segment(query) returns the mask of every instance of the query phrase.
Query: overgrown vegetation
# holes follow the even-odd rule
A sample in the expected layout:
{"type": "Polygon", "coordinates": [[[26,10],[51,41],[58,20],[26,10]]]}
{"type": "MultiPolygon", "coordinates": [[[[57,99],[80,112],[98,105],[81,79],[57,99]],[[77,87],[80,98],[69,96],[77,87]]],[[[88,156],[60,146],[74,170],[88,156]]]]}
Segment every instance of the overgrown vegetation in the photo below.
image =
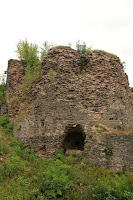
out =
{"type": "Polygon", "coordinates": [[[54,70],[51,68],[50,67],[49,72],[50,82],[54,82],[55,80],[54,70]]]}
{"type": "Polygon", "coordinates": [[[49,49],[55,47],[53,46],[57,46],[55,44],[51,43],[50,43],[47,41],[45,41],[42,46],[41,48],[40,46],[41,51],[40,49],[40,60],[43,60],[44,57],[47,53],[49,49]]]}
{"type": "Polygon", "coordinates": [[[125,72],[126,66],[126,62],[125,61],[121,62],[121,63],[124,70],[125,72]]]}
{"type": "Polygon", "coordinates": [[[40,63],[44,56],[48,51],[52,46],[53,48],[53,44],[50,44],[46,41],[44,42],[42,47],[39,47],[38,45],[31,43],[30,43],[25,39],[23,42],[21,39],[17,45],[17,49],[16,52],[18,56],[18,58],[22,61],[23,61],[25,68],[25,73],[26,75],[24,81],[25,79],[25,84],[23,85],[21,89],[24,94],[27,93],[30,88],[31,84],[37,79],[39,78],[40,74],[41,67],[40,63]]]}
{"type": "Polygon", "coordinates": [[[131,92],[133,92],[133,87],[130,88],[131,92]]]}
{"type": "MultiPolygon", "coordinates": [[[[16,52],[18,56],[19,59],[22,60],[25,66],[25,74],[26,72],[25,82],[28,84],[32,84],[32,81],[33,83],[35,79],[39,77],[39,69],[38,65],[39,59],[39,55],[38,46],[36,44],[28,43],[28,41],[27,40],[23,41],[20,40],[18,44],[17,43],[17,48],[16,52]],[[36,75],[37,73],[37,77],[36,75]]],[[[25,87],[27,87],[26,85],[25,87]]]]}
{"type": "Polygon", "coordinates": [[[76,48],[78,52],[79,50],[80,54],[82,54],[87,55],[92,52],[92,47],[87,47],[86,43],[84,41],[81,45],[79,39],[77,43],[76,41],[76,48]]]}
{"type": "Polygon", "coordinates": [[[33,151],[30,150],[26,145],[21,142],[17,141],[12,135],[11,131],[6,127],[9,127],[9,122],[8,117],[5,115],[0,118],[0,200],[9,199],[20,199],[36,200],[34,199],[43,200],[55,200],[57,199],[76,200],[133,200],[133,175],[132,175],[124,170],[116,173],[110,170],[104,170],[98,167],[94,167],[90,164],[85,159],[83,155],[75,155],[71,154],[68,156],[64,156],[62,150],[56,150],[54,158],[46,159],[38,158],[33,151]]]}
{"type": "Polygon", "coordinates": [[[107,142],[106,146],[105,150],[104,150],[107,156],[111,156],[112,155],[112,151],[113,147],[108,145],[108,144],[107,142]]]}
{"type": "Polygon", "coordinates": [[[76,44],[77,51],[80,53],[80,70],[81,74],[85,74],[87,61],[87,55],[92,52],[91,46],[90,48],[87,47],[85,43],[80,44],[80,42],[79,40],[76,44]]]}
{"type": "Polygon", "coordinates": [[[31,71],[34,70],[35,65],[39,62],[37,61],[41,61],[46,54],[47,54],[48,50],[54,46],[54,44],[51,44],[46,41],[43,43],[42,47],[39,47],[37,44],[29,43],[26,38],[24,41],[20,40],[17,45],[17,49],[16,52],[18,56],[19,59],[23,61],[26,67],[29,67],[30,65],[31,71]]]}
{"type": "MultiPolygon", "coordinates": [[[[51,44],[46,41],[44,42],[42,47],[38,47],[38,45],[30,43],[25,39],[24,41],[21,41],[21,39],[17,45],[17,49],[16,52],[18,56],[19,59],[22,60],[25,66],[25,70],[26,74],[25,81],[27,84],[31,84],[39,77],[40,73],[39,63],[43,58],[46,54],[50,48],[65,47],[63,46],[57,46],[51,43],[51,44]]],[[[92,52],[91,47],[89,49],[84,42],[81,45],[79,40],[76,44],[77,51],[80,53],[81,57],[81,65],[80,69],[81,73],[83,73],[85,72],[85,68],[87,61],[87,55],[92,52]]],[[[69,43],[67,47],[70,48],[71,45],[69,43]]]]}
{"type": "MultiPolygon", "coordinates": [[[[104,170],[97,167],[93,167],[83,156],[70,154],[69,156],[64,156],[62,150],[56,150],[54,158],[46,159],[38,158],[35,153],[28,148],[25,144],[16,140],[12,135],[12,124],[9,123],[8,115],[4,115],[0,117],[0,200],[9,199],[24,199],[33,200],[37,199],[39,200],[43,199],[48,200],[50,199],[55,200],[55,199],[70,200],[133,200],[133,175],[123,170],[117,173],[110,170],[104,170]]],[[[38,78],[40,73],[39,62],[47,52],[51,46],[46,42],[39,53],[38,45],[33,44],[29,44],[26,39],[25,41],[19,41],[17,53],[20,59],[24,62],[26,75],[25,80],[25,84],[21,85],[21,90],[25,96],[28,96],[29,90],[32,83],[38,78]]],[[[85,73],[85,68],[87,61],[87,56],[92,50],[87,48],[85,42],[81,45],[77,42],[77,49],[81,56],[81,73],[85,73]]],[[[3,81],[0,85],[0,105],[4,104],[4,96],[5,82],[3,81]]],[[[50,82],[54,82],[55,78],[54,70],[51,68],[49,71],[50,82]]],[[[105,151],[108,156],[112,155],[112,148],[107,143],[105,151]]],[[[25,112],[25,108],[21,108],[22,112],[19,117],[23,116],[25,112]]],[[[17,126],[16,130],[20,130],[22,126],[17,126]]],[[[106,127],[101,127],[103,132],[106,127]]],[[[130,89],[133,93],[133,88],[130,89]]]]}
{"type": "Polygon", "coordinates": [[[2,129],[6,134],[10,134],[11,136],[13,129],[13,127],[11,123],[9,123],[9,120],[7,115],[5,114],[4,116],[3,114],[0,118],[0,127],[2,127],[2,129]]]}
{"type": "Polygon", "coordinates": [[[3,74],[1,75],[0,76],[0,107],[4,102],[5,101],[4,97],[5,83],[5,75],[3,74]]]}

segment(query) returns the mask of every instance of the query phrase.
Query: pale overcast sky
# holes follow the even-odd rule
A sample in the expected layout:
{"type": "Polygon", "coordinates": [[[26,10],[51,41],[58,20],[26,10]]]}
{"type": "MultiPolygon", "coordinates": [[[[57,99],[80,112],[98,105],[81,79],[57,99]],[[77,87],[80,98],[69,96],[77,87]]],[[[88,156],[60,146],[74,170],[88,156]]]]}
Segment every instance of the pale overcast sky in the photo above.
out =
{"type": "Polygon", "coordinates": [[[52,42],[59,45],[67,45],[68,43],[72,43],[72,47],[75,47],[76,42],[79,40],[86,43],[88,47],[91,46],[95,49],[101,49],[112,53],[117,55],[121,60],[126,62],[126,72],[128,75],[130,84],[133,88],[133,38],[133,0],[4,0],[0,0],[0,68],[0,72],[6,70],[7,66],[8,60],[12,58],[16,58],[15,52],[16,48],[16,45],[20,39],[24,40],[26,37],[29,42],[35,43],[41,46],[45,40],[52,42]]]}

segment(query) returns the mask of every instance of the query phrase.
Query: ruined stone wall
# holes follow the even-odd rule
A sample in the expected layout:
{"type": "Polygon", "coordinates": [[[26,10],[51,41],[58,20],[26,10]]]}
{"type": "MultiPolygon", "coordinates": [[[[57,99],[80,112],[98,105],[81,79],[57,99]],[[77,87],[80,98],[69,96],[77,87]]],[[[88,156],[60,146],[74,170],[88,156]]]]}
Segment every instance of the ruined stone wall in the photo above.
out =
{"type": "Polygon", "coordinates": [[[116,171],[121,171],[119,170],[125,169],[128,171],[133,172],[133,157],[132,159],[133,151],[133,131],[132,133],[128,135],[112,136],[101,141],[100,142],[95,139],[92,139],[91,144],[91,145],[89,148],[87,155],[87,159],[92,163],[97,166],[99,166],[107,169],[112,169],[116,171]],[[106,152],[106,148],[110,152],[109,154],[106,152]]]}
{"type": "Polygon", "coordinates": [[[21,91],[21,87],[24,82],[24,78],[25,74],[24,66],[22,62],[17,60],[12,59],[8,61],[7,78],[5,93],[5,100],[7,108],[8,115],[10,119],[11,119],[15,118],[19,110],[20,105],[20,101],[23,97],[21,91]]]}
{"type": "MultiPolygon", "coordinates": [[[[97,140],[92,138],[93,143],[91,142],[92,150],[89,149],[90,140],[89,138],[92,127],[99,123],[116,128],[121,128],[125,130],[133,130],[133,94],[130,92],[127,75],[125,73],[118,57],[103,51],[94,51],[85,58],[84,66],[82,67],[81,56],[79,52],[70,48],[63,48],[59,47],[51,49],[45,57],[42,63],[42,69],[40,78],[32,85],[29,93],[28,104],[26,108],[27,112],[23,117],[18,120],[14,120],[14,136],[23,141],[29,145],[42,156],[48,157],[52,155],[56,148],[63,148],[63,142],[67,133],[67,127],[82,127],[85,135],[85,139],[84,152],[87,153],[93,151],[97,145],[97,140]],[[20,129],[16,129],[19,125],[20,129]],[[81,71],[81,66],[84,70],[81,71]]],[[[23,97],[21,93],[18,90],[24,80],[24,68],[21,62],[11,60],[9,63],[7,87],[6,94],[12,93],[11,95],[23,97]]],[[[10,99],[6,97],[8,104],[8,112],[10,117],[15,119],[19,115],[19,111],[18,107],[22,107],[19,103],[13,104],[10,99]]],[[[92,154],[95,161],[96,161],[96,156],[92,154]]],[[[98,148],[101,144],[102,143],[98,143],[98,148]]]]}

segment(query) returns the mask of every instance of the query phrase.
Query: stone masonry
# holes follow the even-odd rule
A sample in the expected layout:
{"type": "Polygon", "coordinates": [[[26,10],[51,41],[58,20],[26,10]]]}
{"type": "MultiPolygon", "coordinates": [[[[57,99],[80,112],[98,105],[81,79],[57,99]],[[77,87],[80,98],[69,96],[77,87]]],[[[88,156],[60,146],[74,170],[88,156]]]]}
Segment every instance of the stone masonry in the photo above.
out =
{"type": "Polygon", "coordinates": [[[52,156],[57,148],[64,148],[64,153],[69,149],[76,149],[84,152],[89,160],[96,164],[106,168],[108,167],[117,170],[119,170],[125,167],[131,172],[133,168],[133,160],[131,156],[133,152],[133,147],[132,143],[133,139],[133,95],[130,90],[128,82],[128,78],[123,69],[120,59],[116,56],[103,51],[97,50],[90,53],[85,58],[84,66],[82,66],[81,58],[81,54],[77,51],[68,47],[59,47],[48,50],[49,51],[42,61],[41,75],[32,85],[28,94],[28,98],[24,97],[20,89],[20,88],[24,82],[25,71],[22,61],[11,60],[9,61],[8,68],[6,93],[6,103],[8,110],[8,114],[10,118],[14,123],[14,136],[23,141],[36,151],[39,156],[49,157],[52,156]],[[129,135],[110,136],[109,139],[99,135],[100,140],[96,138],[94,129],[98,124],[120,130],[130,131],[129,135]],[[108,157],[105,153],[105,148],[107,143],[113,146],[113,153],[112,157],[108,157]],[[20,118],[20,110],[22,111],[26,110],[20,118]],[[120,154],[122,149],[123,155],[120,154]]]}

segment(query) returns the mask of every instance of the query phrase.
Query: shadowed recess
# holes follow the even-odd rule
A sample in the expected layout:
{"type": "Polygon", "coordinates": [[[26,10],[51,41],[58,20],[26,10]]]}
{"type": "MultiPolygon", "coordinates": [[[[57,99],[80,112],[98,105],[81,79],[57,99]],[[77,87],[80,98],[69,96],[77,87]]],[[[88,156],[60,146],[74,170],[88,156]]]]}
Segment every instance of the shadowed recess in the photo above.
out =
{"type": "Polygon", "coordinates": [[[65,137],[63,143],[64,154],[67,150],[68,149],[75,149],[83,151],[84,150],[85,138],[86,137],[83,129],[80,125],[70,125],[66,127],[65,133],[65,137]]]}

